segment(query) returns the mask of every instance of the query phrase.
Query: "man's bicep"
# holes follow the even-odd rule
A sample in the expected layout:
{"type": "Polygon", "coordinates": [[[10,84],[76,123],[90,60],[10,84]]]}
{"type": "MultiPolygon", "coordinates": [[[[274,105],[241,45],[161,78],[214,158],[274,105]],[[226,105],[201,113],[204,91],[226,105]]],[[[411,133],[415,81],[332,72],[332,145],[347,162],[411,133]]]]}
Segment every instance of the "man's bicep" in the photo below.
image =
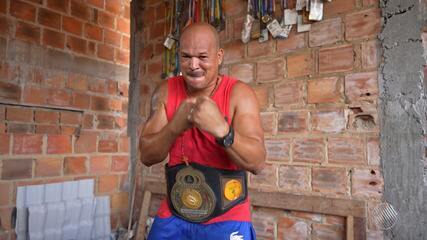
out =
{"type": "Polygon", "coordinates": [[[233,98],[232,100],[235,100],[235,107],[233,119],[233,125],[234,129],[243,135],[249,137],[256,138],[262,140],[264,136],[260,118],[259,106],[255,95],[253,91],[250,87],[245,85],[239,89],[236,89],[237,94],[233,98]]]}
{"type": "Polygon", "coordinates": [[[142,136],[148,135],[149,134],[153,134],[159,132],[167,123],[166,113],[164,107],[160,107],[152,113],[150,117],[145,124],[145,125],[142,132],[142,136]]]}

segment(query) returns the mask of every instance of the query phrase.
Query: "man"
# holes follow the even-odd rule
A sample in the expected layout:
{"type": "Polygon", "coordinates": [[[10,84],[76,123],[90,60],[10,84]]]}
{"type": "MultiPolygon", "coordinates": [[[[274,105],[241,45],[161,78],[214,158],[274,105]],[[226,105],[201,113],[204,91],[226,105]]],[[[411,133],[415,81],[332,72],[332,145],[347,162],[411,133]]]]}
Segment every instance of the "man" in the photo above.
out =
{"type": "Polygon", "coordinates": [[[247,183],[245,170],[257,174],[263,167],[265,159],[263,132],[260,121],[258,104],[254,92],[248,85],[227,76],[218,75],[219,66],[222,62],[224,53],[219,44],[219,38],[215,28],[205,23],[195,23],[184,29],[180,39],[180,63],[182,76],[174,77],[163,83],[156,89],[152,96],[151,115],[141,134],[140,143],[141,161],[148,166],[161,162],[169,156],[169,160],[166,170],[168,190],[168,199],[161,204],[149,235],[150,239],[256,239],[250,220],[249,202],[247,198],[247,183]]]}

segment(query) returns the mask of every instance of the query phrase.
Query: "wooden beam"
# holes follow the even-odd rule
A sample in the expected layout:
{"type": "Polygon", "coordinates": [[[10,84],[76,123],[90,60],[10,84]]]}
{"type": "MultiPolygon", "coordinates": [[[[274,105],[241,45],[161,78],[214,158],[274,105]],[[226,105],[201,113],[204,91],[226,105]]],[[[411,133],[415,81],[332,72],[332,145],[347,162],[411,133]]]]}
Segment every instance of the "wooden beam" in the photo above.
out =
{"type": "MultiPolygon", "coordinates": [[[[249,197],[252,205],[262,207],[275,208],[291,210],[311,212],[325,214],[341,216],[345,217],[350,216],[365,218],[365,201],[356,200],[333,198],[317,196],[308,196],[277,192],[268,192],[255,189],[249,189],[249,197]]],[[[166,194],[166,184],[158,182],[150,182],[145,185],[144,191],[145,190],[149,191],[155,194],[166,194]]]]}
{"type": "Polygon", "coordinates": [[[309,196],[299,195],[277,192],[268,192],[252,189],[249,190],[249,195],[252,205],[263,207],[276,208],[301,211],[311,212],[325,214],[336,215],[345,217],[350,216],[365,217],[365,205],[363,201],[343,199],[314,196],[309,196]]]}
{"type": "Polygon", "coordinates": [[[354,217],[352,216],[347,216],[346,221],[346,240],[354,240],[354,217]]]}
{"type": "Polygon", "coordinates": [[[143,191],[150,191],[151,193],[156,194],[166,195],[166,183],[158,182],[146,182],[143,188],[143,191]]]}
{"type": "Polygon", "coordinates": [[[366,218],[364,217],[354,217],[354,225],[353,223],[354,231],[354,239],[357,240],[363,240],[367,239],[366,228],[366,218]]]}
{"type": "Polygon", "coordinates": [[[145,239],[146,223],[148,216],[149,209],[151,201],[151,197],[152,193],[149,191],[144,191],[144,193],[141,210],[139,219],[137,231],[136,240],[141,240],[145,239]]]}

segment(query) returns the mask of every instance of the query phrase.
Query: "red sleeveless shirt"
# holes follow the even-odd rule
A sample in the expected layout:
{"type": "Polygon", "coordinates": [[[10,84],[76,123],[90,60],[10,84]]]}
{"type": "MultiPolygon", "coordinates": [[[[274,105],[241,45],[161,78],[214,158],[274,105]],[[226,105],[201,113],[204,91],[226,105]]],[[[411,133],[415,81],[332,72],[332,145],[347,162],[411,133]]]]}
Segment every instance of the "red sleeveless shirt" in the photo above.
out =
{"type": "MultiPolygon", "coordinates": [[[[193,127],[185,131],[176,139],[169,152],[169,166],[173,166],[182,163],[183,156],[187,157],[189,162],[195,162],[206,166],[223,169],[232,170],[239,170],[240,168],[229,159],[224,149],[216,143],[214,136],[206,132],[193,127]]],[[[181,102],[188,97],[185,89],[184,78],[181,76],[168,79],[168,97],[166,107],[166,111],[168,122],[172,119],[181,102]]],[[[231,90],[237,80],[231,78],[227,76],[222,76],[222,80],[216,90],[211,97],[216,103],[220,111],[227,120],[231,125],[231,119],[229,111],[231,90]]],[[[204,224],[226,221],[251,221],[248,198],[245,201],[237,205],[222,215],[214,218],[204,224]]],[[[160,218],[166,218],[172,215],[166,200],[163,200],[157,214],[160,218]]]]}

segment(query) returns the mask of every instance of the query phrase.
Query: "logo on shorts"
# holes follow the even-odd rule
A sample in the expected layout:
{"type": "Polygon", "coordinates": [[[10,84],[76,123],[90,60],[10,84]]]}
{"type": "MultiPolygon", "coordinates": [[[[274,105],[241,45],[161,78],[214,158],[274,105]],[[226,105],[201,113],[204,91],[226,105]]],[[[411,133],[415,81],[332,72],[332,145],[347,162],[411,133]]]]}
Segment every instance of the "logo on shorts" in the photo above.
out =
{"type": "Polygon", "coordinates": [[[230,240],[244,240],[243,237],[243,235],[237,235],[238,233],[238,231],[231,233],[230,238],[230,240]]]}

